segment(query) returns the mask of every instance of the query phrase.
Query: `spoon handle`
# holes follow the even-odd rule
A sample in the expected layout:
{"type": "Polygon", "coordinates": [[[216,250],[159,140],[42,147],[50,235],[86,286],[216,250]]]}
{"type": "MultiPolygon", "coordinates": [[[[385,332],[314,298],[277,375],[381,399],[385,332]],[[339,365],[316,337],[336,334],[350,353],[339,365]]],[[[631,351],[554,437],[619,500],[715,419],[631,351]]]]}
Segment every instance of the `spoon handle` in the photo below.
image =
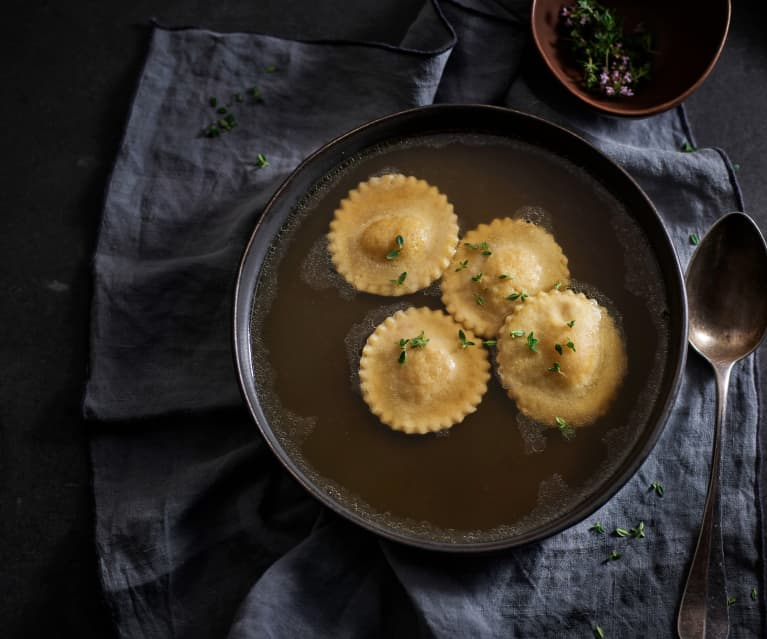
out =
{"type": "Polygon", "coordinates": [[[731,365],[715,365],[717,393],[717,413],[714,432],[711,470],[703,518],[696,547],[679,610],[677,628],[680,639],[726,639],[729,633],[729,620],[722,545],[719,488],[719,468],[722,426],[726,412],[729,381],[731,365]]]}

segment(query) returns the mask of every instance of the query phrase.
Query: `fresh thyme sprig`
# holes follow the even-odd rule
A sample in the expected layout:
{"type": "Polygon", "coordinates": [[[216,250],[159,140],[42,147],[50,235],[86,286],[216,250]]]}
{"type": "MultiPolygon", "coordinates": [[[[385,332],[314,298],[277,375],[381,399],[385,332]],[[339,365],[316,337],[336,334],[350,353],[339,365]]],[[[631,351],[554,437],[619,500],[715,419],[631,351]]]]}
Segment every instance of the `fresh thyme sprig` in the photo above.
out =
{"type": "Polygon", "coordinates": [[[398,359],[398,363],[401,365],[405,364],[407,357],[407,349],[422,349],[429,343],[430,339],[425,337],[424,330],[419,335],[413,338],[403,338],[399,340],[398,344],[400,348],[400,353],[398,359]]]}
{"type": "Polygon", "coordinates": [[[560,12],[560,32],[576,62],[583,72],[582,82],[587,90],[608,97],[631,97],[642,83],[650,77],[653,52],[653,36],[640,23],[631,33],[624,33],[623,22],[612,9],[605,7],[594,0],[578,0],[573,4],[562,8],[560,12]]]}

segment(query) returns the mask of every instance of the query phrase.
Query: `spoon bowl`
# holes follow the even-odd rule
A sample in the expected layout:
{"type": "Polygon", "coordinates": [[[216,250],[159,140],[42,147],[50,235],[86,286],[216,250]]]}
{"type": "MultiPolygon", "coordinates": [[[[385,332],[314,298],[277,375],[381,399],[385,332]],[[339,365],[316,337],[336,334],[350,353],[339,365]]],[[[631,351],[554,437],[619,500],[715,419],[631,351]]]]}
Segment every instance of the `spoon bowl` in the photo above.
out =
{"type": "Polygon", "coordinates": [[[741,213],[733,213],[724,217],[713,227],[700,245],[690,264],[687,276],[687,287],[689,299],[689,343],[702,355],[713,362],[736,361],[746,356],[756,348],[764,337],[767,321],[767,297],[763,289],[767,272],[767,253],[761,232],[751,218],[741,213]]]}
{"type": "Polygon", "coordinates": [[[719,468],[722,425],[725,417],[730,373],[733,365],[756,349],[763,339],[767,330],[767,298],[763,291],[764,280],[767,275],[767,246],[759,229],[750,217],[742,213],[731,213],[720,219],[704,238],[691,260],[686,279],[688,299],[689,327],[688,339],[693,348],[711,364],[716,375],[717,397],[717,414],[714,431],[712,461],[702,524],[679,611],[677,627],[680,639],[726,639],[729,634],[729,623],[721,532],[721,517],[719,499],[719,468]]]}

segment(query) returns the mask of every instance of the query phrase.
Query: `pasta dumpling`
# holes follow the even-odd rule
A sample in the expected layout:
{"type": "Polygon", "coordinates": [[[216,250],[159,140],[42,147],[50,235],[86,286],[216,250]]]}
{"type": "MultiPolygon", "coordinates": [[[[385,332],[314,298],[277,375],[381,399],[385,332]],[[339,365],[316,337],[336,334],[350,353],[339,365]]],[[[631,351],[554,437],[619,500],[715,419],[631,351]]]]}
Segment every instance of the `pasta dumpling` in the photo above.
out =
{"type": "Polygon", "coordinates": [[[386,174],[361,183],[343,199],[336,210],[328,235],[328,245],[332,261],[338,272],[357,290],[388,296],[397,296],[412,293],[426,287],[438,278],[449,264],[458,242],[457,217],[446,196],[423,180],[400,174],[386,174]]]}
{"type": "Polygon", "coordinates": [[[569,282],[568,261],[561,248],[547,231],[525,220],[499,218],[467,232],[456,252],[451,266],[445,273],[441,283],[442,299],[448,311],[459,322],[484,337],[494,337],[508,315],[538,292],[557,286],[566,286],[569,282]]]}
{"type": "Polygon", "coordinates": [[[487,351],[471,331],[466,331],[445,313],[424,307],[413,307],[394,313],[375,328],[363,348],[359,370],[362,394],[371,411],[385,424],[393,429],[410,434],[439,431],[460,422],[469,414],[475,411],[485,392],[490,375],[487,351]]]}
{"type": "Polygon", "coordinates": [[[606,412],[623,380],[627,369],[626,348],[615,321],[604,307],[581,293],[557,290],[538,294],[516,309],[506,320],[499,334],[497,357],[498,373],[502,384],[521,412],[543,424],[554,426],[564,421],[570,426],[583,426],[591,423],[606,412]]]}

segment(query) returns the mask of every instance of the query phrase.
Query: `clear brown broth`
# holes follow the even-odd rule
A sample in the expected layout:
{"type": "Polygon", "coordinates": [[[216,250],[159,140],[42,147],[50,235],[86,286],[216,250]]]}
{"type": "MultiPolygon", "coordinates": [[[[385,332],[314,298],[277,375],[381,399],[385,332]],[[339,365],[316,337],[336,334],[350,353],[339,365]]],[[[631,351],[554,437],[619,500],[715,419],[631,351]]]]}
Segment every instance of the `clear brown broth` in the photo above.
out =
{"type": "Polygon", "coordinates": [[[624,460],[640,434],[655,399],[668,345],[666,299],[659,268],[645,237],[616,199],[583,170],[555,154],[523,143],[487,136],[444,135],[388,145],[346,163],[301,204],[284,234],[276,241],[261,275],[253,324],[254,351],[265,357],[255,365],[271,427],[302,470],[343,506],[393,530],[421,537],[453,541],[511,538],[561,516],[598,490],[624,460]],[[359,182],[389,170],[414,175],[438,187],[454,205],[463,232],[495,217],[518,216],[525,209],[554,234],[568,258],[575,287],[596,296],[618,316],[625,336],[629,363],[627,379],[608,413],[591,426],[578,429],[576,439],[566,442],[555,429],[543,429],[523,419],[494,377],[477,411],[450,429],[438,435],[410,436],[392,431],[371,414],[355,385],[356,359],[373,325],[402,304],[443,308],[434,288],[398,299],[355,292],[333,274],[323,241],[337,204],[359,182]]]}

